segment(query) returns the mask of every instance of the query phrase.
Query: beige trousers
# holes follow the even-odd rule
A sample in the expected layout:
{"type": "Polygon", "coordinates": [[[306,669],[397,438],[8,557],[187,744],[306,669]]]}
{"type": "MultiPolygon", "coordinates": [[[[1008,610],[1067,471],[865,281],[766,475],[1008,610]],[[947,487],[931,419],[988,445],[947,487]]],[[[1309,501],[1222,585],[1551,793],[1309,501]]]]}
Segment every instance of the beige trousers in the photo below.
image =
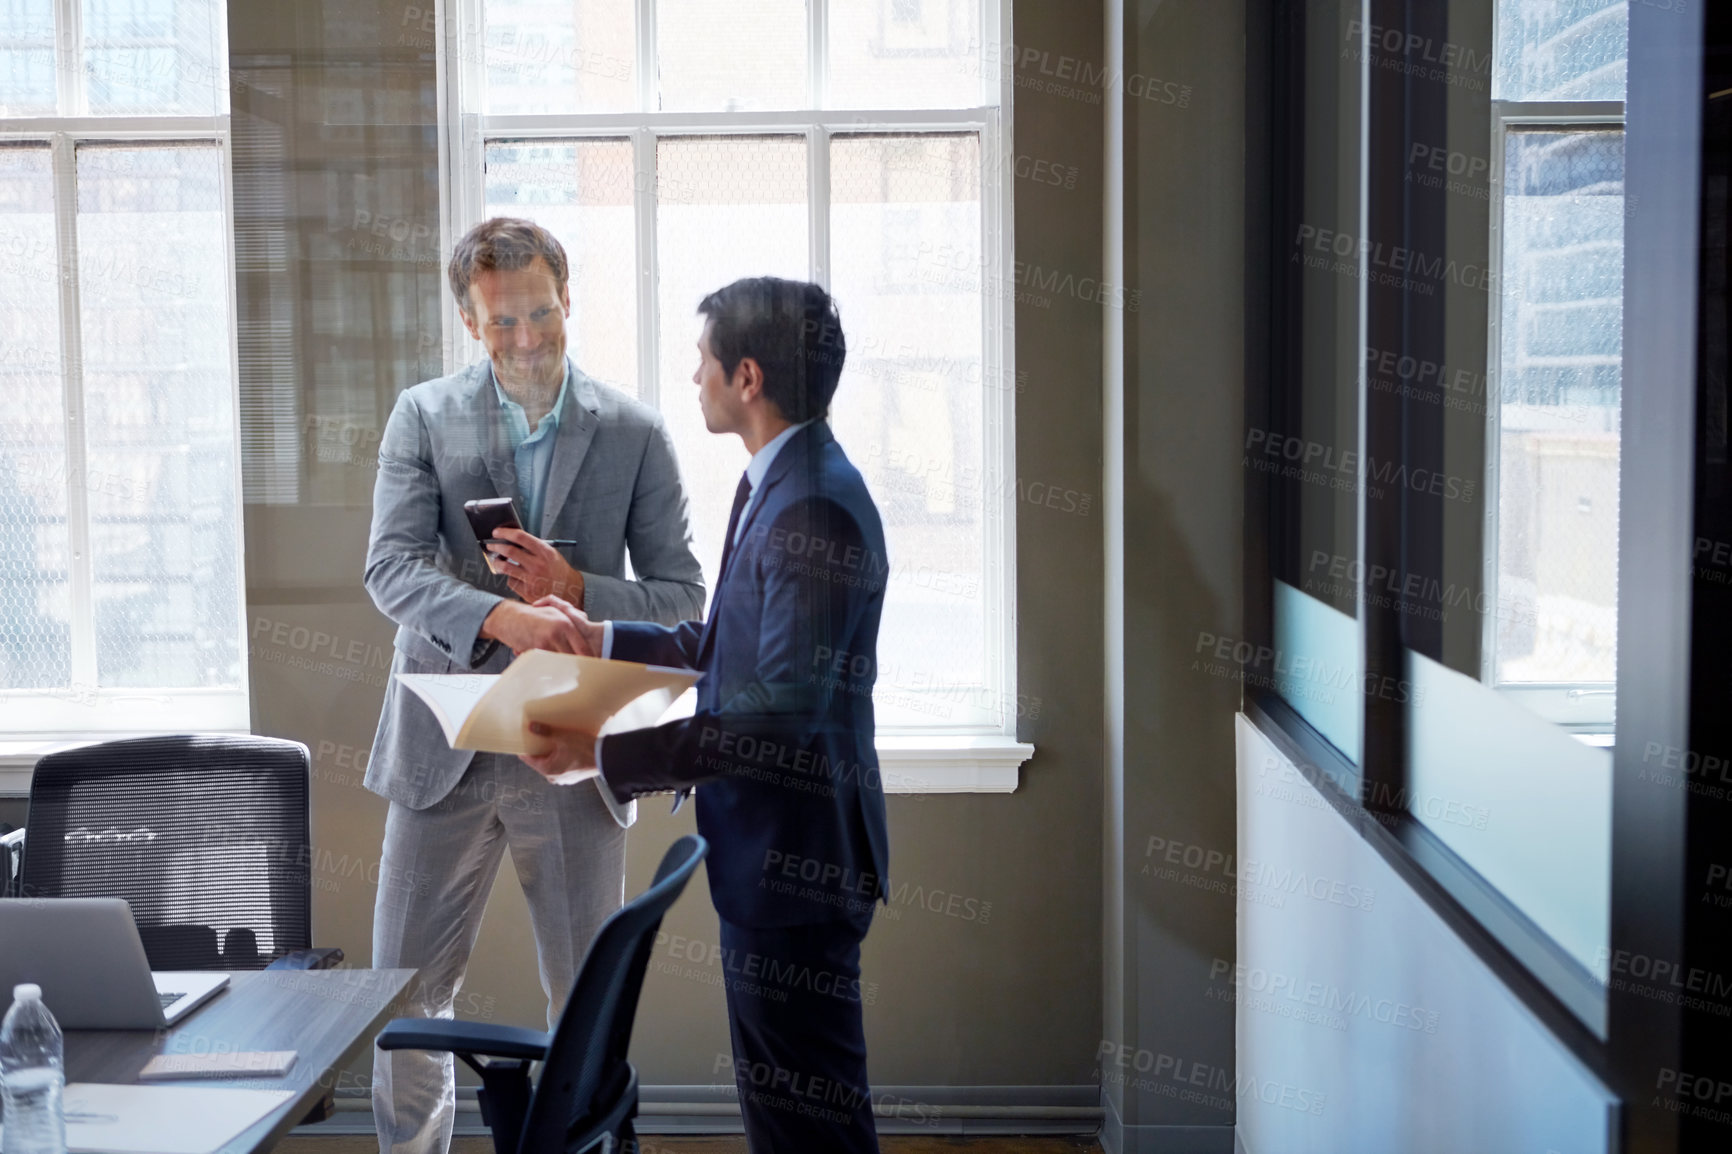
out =
{"type": "MultiPolygon", "coordinates": [[[[491,1005],[487,993],[462,991],[466,968],[481,927],[484,908],[504,852],[509,849],[529,907],[550,1029],[557,1021],[587,949],[603,921],[623,904],[625,832],[609,813],[591,781],[569,786],[551,785],[515,757],[478,753],[458,785],[440,802],[420,812],[393,802],[387,815],[373,932],[372,966],[420,971],[406,991],[402,1017],[485,1018],[491,1005]]],[[[453,1056],[411,1051],[375,1052],[372,1099],[381,1154],[446,1154],[456,1113],[453,1056]]]]}

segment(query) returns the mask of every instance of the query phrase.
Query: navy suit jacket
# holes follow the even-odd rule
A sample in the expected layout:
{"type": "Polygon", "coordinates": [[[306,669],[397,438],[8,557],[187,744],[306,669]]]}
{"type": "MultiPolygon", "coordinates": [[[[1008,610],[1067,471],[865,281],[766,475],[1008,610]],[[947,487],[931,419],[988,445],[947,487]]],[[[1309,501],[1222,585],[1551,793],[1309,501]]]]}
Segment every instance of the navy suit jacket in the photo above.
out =
{"type": "Polygon", "coordinates": [[[889,569],[881,522],[867,486],[821,419],[791,436],[776,456],[752,500],[741,535],[717,583],[707,621],[669,627],[643,622],[614,622],[612,658],[702,670],[692,717],[602,738],[600,755],[605,781],[622,802],[639,794],[703,784],[697,792],[697,827],[712,845],[706,868],[716,911],[735,925],[763,928],[844,921],[868,923],[874,902],[886,895],[887,825],[876,752],[872,690],[876,673],[876,641],[889,569]]]}

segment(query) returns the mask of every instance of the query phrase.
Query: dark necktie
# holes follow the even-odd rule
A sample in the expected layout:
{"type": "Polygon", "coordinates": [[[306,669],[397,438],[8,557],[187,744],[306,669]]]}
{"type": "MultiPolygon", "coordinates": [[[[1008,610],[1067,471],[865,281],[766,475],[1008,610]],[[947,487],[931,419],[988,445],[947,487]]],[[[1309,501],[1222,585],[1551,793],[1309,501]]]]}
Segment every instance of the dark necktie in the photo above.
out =
{"type": "Polygon", "coordinates": [[[747,475],[743,473],[737,487],[727,527],[721,563],[717,577],[718,589],[726,572],[735,547],[735,538],[740,519],[752,492],[752,485],[747,475]]]}
{"type": "MultiPolygon", "coordinates": [[[[734,541],[739,522],[752,492],[752,486],[747,475],[743,473],[737,487],[728,523],[721,562],[716,581],[718,591],[728,569],[728,565],[734,551],[734,541]]],[[[677,791],[671,811],[676,813],[689,797],[692,788],[687,787],[677,791]]],[[[714,627],[714,608],[713,603],[706,627],[714,627]]]]}

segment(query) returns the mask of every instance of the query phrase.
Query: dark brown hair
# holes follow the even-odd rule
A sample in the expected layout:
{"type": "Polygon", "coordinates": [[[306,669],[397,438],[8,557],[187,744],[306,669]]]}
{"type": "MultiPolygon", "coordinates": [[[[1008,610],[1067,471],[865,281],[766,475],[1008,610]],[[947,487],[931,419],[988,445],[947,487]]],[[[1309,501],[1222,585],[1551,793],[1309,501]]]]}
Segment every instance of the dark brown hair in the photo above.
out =
{"type": "Polygon", "coordinates": [[[448,279],[455,299],[465,313],[471,312],[467,291],[478,273],[493,270],[513,271],[528,267],[538,257],[544,260],[554,276],[558,290],[564,291],[568,276],[567,256],[561,244],[550,232],[533,222],[519,218],[495,217],[475,226],[455,246],[448,269],[448,279]]]}

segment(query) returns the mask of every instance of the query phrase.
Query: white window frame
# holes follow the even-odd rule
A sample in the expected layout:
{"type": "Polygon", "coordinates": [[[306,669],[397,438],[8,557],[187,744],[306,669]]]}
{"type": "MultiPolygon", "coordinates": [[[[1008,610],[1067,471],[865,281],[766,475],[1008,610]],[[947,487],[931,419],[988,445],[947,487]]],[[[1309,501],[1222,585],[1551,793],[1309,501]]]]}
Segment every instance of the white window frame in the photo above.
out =
{"type": "Polygon", "coordinates": [[[66,474],[71,596],[71,686],[54,689],[0,689],[0,794],[25,767],[45,752],[86,741],[136,735],[195,732],[250,733],[249,672],[247,663],[238,358],[232,170],[226,52],[226,7],[213,5],[221,36],[213,79],[218,91],[218,115],[90,116],[84,82],[81,0],[55,0],[57,107],[53,114],[9,117],[0,124],[0,142],[46,144],[51,150],[54,185],[61,377],[65,409],[66,474]],[[238,687],[219,689],[102,688],[98,686],[87,503],[85,493],[86,459],[77,237],[76,148],[86,143],[144,143],[173,141],[218,146],[222,174],[234,473],[232,478],[238,597],[234,631],[241,658],[238,687]]]}
{"type": "MultiPolygon", "coordinates": [[[[441,250],[446,252],[484,213],[484,151],[487,140],[629,138],[633,143],[635,173],[656,172],[656,142],[661,136],[804,134],[808,143],[810,280],[829,286],[829,140],[838,135],[955,131],[979,132],[981,141],[983,382],[1014,381],[1014,309],[1005,292],[1013,265],[1011,132],[1012,72],[987,56],[1010,42],[1010,0],[981,0],[980,105],[969,109],[915,110],[826,109],[820,101],[827,64],[827,0],[808,0],[809,108],[795,111],[649,112],[656,102],[655,36],[656,0],[636,0],[638,112],[492,116],[472,111],[484,96],[484,0],[436,0],[440,105],[441,250]]],[[[1001,704],[1002,723],[995,727],[879,728],[877,744],[885,788],[888,793],[1012,792],[1033,745],[1016,740],[1014,389],[983,387],[983,516],[987,686],[1001,704]]],[[[639,398],[660,407],[655,181],[635,180],[639,398]]],[[[480,357],[479,346],[466,339],[457,305],[442,277],[443,343],[447,373],[480,357]]]]}
{"type": "MultiPolygon", "coordinates": [[[[1488,612],[1482,615],[1481,682],[1545,719],[1579,734],[1610,734],[1615,718],[1616,687],[1614,682],[1509,683],[1497,681],[1498,606],[1499,480],[1502,405],[1501,370],[1501,301],[1494,299],[1488,313],[1486,448],[1486,492],[1488,496],[1483,553],[1488,612]]],[[[1490,152],[1490,268],[1496,270],[1502,286],[1503,252],[1504,158],[1510,128],[1570,130],[1626,126],[1624,101],[1493,101],[1490,152]]]]}

